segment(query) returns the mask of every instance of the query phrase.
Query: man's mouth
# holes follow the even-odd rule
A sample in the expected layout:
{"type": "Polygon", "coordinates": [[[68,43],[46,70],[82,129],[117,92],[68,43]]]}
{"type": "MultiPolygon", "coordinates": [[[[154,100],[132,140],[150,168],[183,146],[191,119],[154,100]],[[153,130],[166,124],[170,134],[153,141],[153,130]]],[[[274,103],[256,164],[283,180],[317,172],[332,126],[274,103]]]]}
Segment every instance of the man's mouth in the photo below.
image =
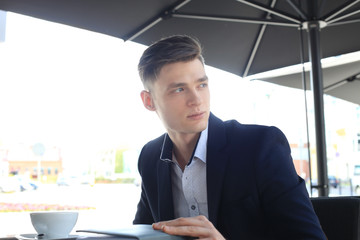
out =
{"type": "Polygon", "coordinates": [[[200,119],[204,116],[205,112],[200,112],[196,113],[189,115],[188,116],[189,119],[194,119],[195,120],[200,119]]]}

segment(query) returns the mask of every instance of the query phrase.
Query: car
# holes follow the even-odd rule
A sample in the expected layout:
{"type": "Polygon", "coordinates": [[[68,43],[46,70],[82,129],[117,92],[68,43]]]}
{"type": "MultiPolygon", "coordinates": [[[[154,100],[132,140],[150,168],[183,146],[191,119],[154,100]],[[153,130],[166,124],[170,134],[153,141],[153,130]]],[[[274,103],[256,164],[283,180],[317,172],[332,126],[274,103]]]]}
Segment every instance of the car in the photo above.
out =
{"type": "MultiPolygon", "coordinates": [[[[329,175],[328,177],[328,181],[329,187],[337,188],[340,184],[340,180],[334,176],[333,175],[329,175]]],[[[316,183],[318,183],[317,179],[312,179],[311,183],[312,183],[313,186],[319,185],[316,183]]]]}
{"type": "Polygon", "coordinates": [[[355,164],[357,165],[354,165],[353,171],[353,175],[351,179],[352,181],[352,185],[354,189],[356,195],[360,195],[360,166],[359,164],[355,164]]]}
{"type": "Polygon", "coordinates": [[[39,185],[30,179],[29,178],[17,175],[13,176],[16,177],[18,181],[20,187],[20,191],[35,190],[37,190],[39,185]]]}
{"type": "Polygon", "coordinates": [[[71,175],[67,176],[63,175],[59,175],[61,176],[58,176],[57,181],[58,182],[56,182],[58,186],[70,186],[77,185],[81,184],[79,178],[77,176],[71,175]]]}
{"type": "Polygon", "coordinates": [[[39,186],[36,182],[30,181],[29,183],[32,188],[32,190],[36,190],[40,187],[39,186]]]}
{"type": "Polygon", "coordinates": [[[58,186],[66,186],[82,185],[86,185],[84,184],[92,186],[95,184],[95,178],[90,175],[86,174],[78,175],[80,176],[74,175],[68,175],[60,174],[57,179],[57,182],[56,182],[58,186]]]}
{"type": "Polygon", "coordinates": [[[80,183],[82,184],[86,184],[92,186],[94,186],[95,182],[95,177],[89,174],[83,174],[79,177],[80,179],[80,183]]]}
{"type": "Polygon", "coordinates": [[[334,176],[328,176],[328,182],[329,186],[331,186],[335,188],[337,188],[340,182],[339,179],[334,176]]]}

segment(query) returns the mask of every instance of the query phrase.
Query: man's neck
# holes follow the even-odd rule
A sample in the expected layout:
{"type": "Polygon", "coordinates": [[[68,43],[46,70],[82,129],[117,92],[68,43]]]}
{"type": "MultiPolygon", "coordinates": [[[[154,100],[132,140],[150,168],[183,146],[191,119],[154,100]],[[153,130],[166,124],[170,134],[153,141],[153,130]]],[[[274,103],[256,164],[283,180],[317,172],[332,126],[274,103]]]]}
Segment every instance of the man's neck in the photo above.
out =
{"type": "Polygon", "coordinates": [[[173,152],[180,167],[183,170],[190,160],[191,157],[197,142],[200,135],[200,133],[190,134],[172,134],[168,133],[173,143],[173,152]]]}

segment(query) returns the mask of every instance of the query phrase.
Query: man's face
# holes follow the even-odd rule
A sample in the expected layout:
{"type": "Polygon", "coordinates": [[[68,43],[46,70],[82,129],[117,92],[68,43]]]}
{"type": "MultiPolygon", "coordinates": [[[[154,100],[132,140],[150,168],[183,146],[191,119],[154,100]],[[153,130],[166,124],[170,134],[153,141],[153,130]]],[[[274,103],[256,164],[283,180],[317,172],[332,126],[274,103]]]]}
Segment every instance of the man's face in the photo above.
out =
{"type": "MultiPolygon", "coordinates": [[[[152,83],[149,95],[148,103],[152,105],[153,109],[149,109],[156,111],[163,123],[169,134],[191,134],[198,133],[204,130],[207,126],[210,110],[210,95],[208,85],[208,79],[205,73],[204,67],[200,60],[196,59],[188,62],[180,62],[168,64],[163,67],[154,83],[152,83]]],[[[144,97],[143,97],[144,105],[145,104],[144,97]]]]}

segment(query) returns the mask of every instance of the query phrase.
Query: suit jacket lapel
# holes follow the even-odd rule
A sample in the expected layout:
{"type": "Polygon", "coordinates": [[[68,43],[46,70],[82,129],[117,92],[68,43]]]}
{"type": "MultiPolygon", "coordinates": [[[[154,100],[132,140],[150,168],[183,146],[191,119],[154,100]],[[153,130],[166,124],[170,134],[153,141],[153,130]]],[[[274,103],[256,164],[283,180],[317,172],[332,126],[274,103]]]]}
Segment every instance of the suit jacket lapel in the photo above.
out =
{"type": "Polygon", "coordinates": [[[209,121],[208,139],[207,152],[207,189],[208,200],[209,220],[214,224],[215,228],[217,224],[217,219],[218,213],[222,192],[223,180],[228,159],[228,154],[226,150],[226,135],[224,123],[213,115],[211,113],[209,121]]]}
{"type": "Polygon", "coordinates": [[[166,220],[170,220],[174,218],[173,198],[172,194],[171,179],[171,164],[170,162],[166,162],[162,160],[159,160],[158,165],[158,172],[157,174],[158,178],[157,182],[158,186],[158,195],[159,203],[158,208],[159,216],[159,220],[163,221],[166,220]]]}
{"type": "MultiPolygon", "coordinates": [[[[227,144],[226,141],[226,135],[224,123],[213,115],[211,113],[209,121],[208,141],[207,150],[207,190],[208,202],[209,220],[216,226],[218,213],[222,192],[223,180],[227,164],[228,156],[226,149],[227,144]]],[[[158,165],[157,181],[158,187],[158,196],[159,202],[158,209],[160,221],[174,219],[174,212],[172,191],[171,182],[171,163],[159,160],[158,165]]]]}

